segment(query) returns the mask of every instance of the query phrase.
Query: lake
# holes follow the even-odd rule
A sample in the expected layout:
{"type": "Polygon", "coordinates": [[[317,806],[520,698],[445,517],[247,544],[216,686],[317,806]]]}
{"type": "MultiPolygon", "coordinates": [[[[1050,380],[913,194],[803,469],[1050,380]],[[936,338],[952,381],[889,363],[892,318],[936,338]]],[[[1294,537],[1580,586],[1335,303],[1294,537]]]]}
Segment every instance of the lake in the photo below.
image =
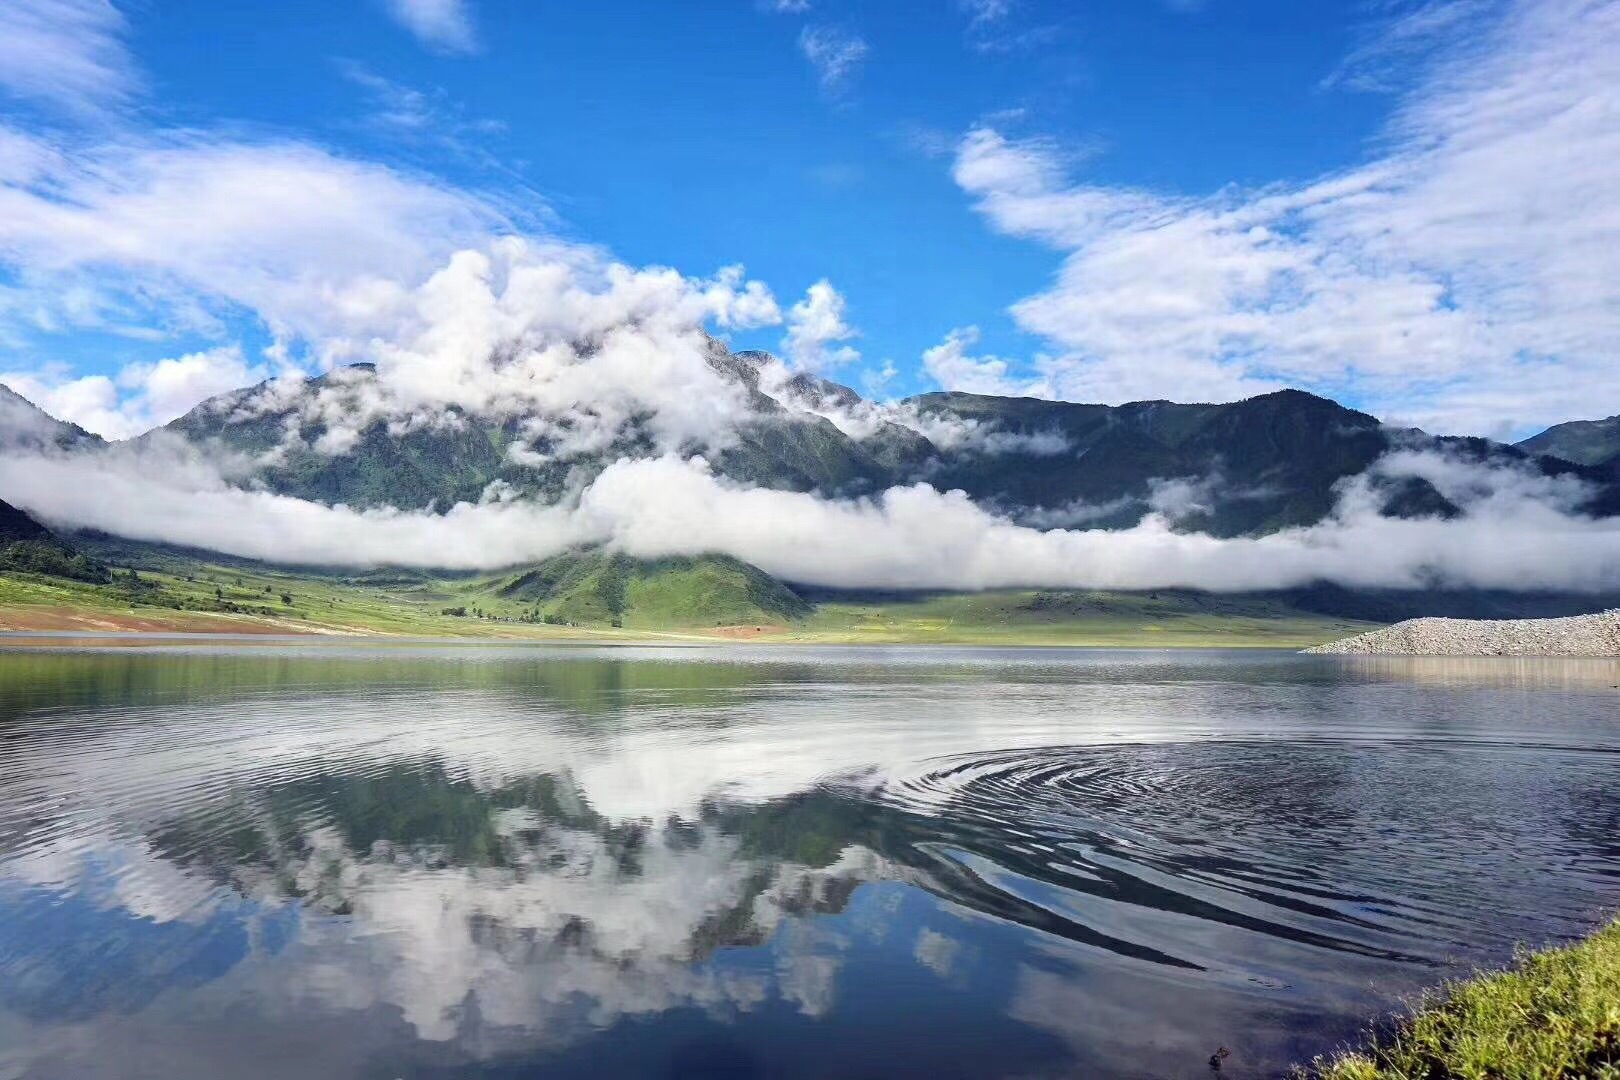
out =
{"type": "Polygon", "coordinates": [[[781,1077],[1207,1077],[1210,1053],[1229,1047],[1222,1077],[1267,1077],[1354,1036],[1402,997],[1480,964],[1591,930],[1620,899],[1620,663],[1313,657],[1267,651],[956,650],[760,647],[634,648],[287,642],[96,647],[0,648],[0,1077],[781,1077]]]}

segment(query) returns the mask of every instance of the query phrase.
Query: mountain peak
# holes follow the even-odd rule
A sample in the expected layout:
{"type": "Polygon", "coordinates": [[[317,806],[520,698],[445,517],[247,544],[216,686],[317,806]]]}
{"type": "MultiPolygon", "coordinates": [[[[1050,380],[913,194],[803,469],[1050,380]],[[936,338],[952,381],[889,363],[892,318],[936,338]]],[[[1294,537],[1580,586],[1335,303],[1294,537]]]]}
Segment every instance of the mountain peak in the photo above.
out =
{"type": "Polygon", "coordinates": [[[103,444],[101,437],[71,423],[57,419],[23,396],[0,383],[0,449],[34,451],[53,449],[70,449],[103,444]]]}
{"type": "Polygon", "coordinates": [[[1573,421],[1554,426],[1515,445],[1529,453],[1556,457],[1579,465],[1598,466],[1620,466],[1620,414],[1599,420],[1573,421]]]}

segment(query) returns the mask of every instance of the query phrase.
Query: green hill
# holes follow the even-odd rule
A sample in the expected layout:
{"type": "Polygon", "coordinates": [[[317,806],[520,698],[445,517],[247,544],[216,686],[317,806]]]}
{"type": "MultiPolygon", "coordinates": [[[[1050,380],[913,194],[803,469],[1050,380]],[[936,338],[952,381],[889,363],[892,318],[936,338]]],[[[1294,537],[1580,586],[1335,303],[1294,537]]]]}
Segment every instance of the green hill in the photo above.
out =
{"type": "Polygon", "coordinates": [[[0,501],[0,572],[9,571],[100,583],[111,580],[107,567],[56,536],[26,513],[4,501],[0,501]]]}
{"type": "Polygon", "coordinates": [[[500,600],[526,609],[529,620],[582,626],[601,625],[643,628],[734,626],[748,624],[778,624],[804,618],[812,608],[789,588],[752,566],[727,556],[672,557],[654,560],[637,560],[625,555],[591,550],[566,553],[492,584],[491,593],[500,600]]]}
{"type": "Polygon", "coordinates": [[[1001,590],[981,593],[859,592],[787,586],[751,566],[720,555],[643,560],[597,550],[576,550],[528,567],[490,576],[396,570],[365,572],[279,566],[90,534],[70,538],[86,558],[115,567],[104,581],[71,580],[0,568],[0,625],[101,629],[127,622],[136,629],[216,630],[330,631],[444,637],[642,641],[718,639],[819,643],[1300,647],[1324,643],[1413,615],[1431,613],[1495,618],[1577,614],[1613,607],[1620,597],[1567,594],[1372,592],[1325,586],[1277,592],[1223,595],[1180,589],[1127,593],[1084,590],[1001,590]]]}

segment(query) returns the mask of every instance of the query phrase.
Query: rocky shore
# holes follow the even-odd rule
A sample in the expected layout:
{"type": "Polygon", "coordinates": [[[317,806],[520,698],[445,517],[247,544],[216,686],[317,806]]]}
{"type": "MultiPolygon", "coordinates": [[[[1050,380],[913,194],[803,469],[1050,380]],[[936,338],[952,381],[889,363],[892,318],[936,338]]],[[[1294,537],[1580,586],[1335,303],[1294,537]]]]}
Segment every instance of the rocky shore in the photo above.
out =
{"type": "Polygon", "coordinates": [[[1620,609],[1595,614],[1564,618],[1489,621],[1443,618],[1419,618],[1306,650],[1318,654],[1580,657],[1620,657],[1620,609]]]}

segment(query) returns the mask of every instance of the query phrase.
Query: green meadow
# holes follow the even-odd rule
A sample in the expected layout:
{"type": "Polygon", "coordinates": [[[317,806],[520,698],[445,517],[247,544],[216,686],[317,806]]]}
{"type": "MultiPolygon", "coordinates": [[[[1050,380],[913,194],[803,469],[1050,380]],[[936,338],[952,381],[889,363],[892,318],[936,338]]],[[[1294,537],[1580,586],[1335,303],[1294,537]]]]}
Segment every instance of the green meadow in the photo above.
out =
{"type": "Polygon", "coordinates": [[[869,595],[797,593],[747,564],[716,556],[645,561],[578,552],[520,571],[488,576],[389,571],[358,574],[291,569],[142,548],[112,546],[97,552],[112,570],[111,583],[99,584],[9,571],[0,577],[0,625],[12,629],[124,629],[594,640],[730,640],[813,643],[1048,645],[1090,645],[1129,647],[1308,646],[1361,631],[1372,624],[1311,614],[1278,600],[1171,591],[1154,593],[1012,590],[978,593],[869,595]]]}

